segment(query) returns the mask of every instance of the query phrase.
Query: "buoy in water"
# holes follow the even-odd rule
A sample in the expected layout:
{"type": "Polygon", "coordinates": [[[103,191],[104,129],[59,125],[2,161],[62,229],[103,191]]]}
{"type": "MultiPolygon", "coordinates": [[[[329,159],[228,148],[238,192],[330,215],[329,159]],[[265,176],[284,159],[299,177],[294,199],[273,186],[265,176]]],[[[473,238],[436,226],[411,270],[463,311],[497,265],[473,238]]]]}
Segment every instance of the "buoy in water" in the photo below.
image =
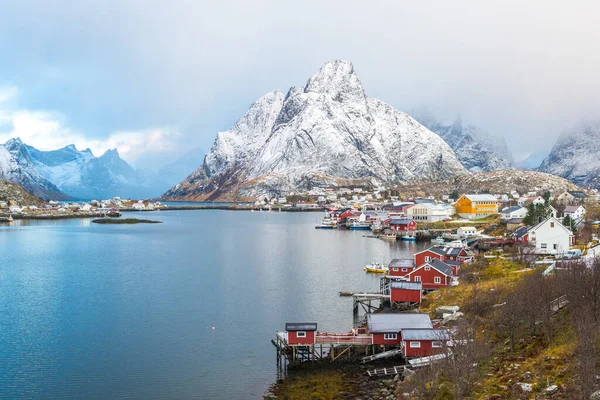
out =
{"type": "Polygon", "coordinates": [[[212,327],[213,332],[215,329],[215,327],[212,327]]]}

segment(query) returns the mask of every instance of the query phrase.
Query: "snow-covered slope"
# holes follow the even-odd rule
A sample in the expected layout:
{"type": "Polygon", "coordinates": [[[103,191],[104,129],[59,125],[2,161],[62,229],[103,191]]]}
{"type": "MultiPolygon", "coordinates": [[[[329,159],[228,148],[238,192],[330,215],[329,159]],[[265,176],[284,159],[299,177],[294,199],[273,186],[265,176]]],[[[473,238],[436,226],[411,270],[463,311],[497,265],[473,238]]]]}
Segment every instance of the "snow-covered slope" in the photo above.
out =
{"type": "Polygon", "coordinates": [[[64,199],[68,198],[85,199],[102,199],[117,196],[139,198],[145,198],[155,196],[161,192],[154,187],[154,182],[146,180],[126,162],[121,159],[116,149],[106,151],[101,157],[95,157],[89,149],[82,151],[77,150],[73,144],[60,149],[51,151],[41,151],[23,143],[20,139],[15,138],[0,146],[0,179],[20,184],[32,194],[47,199],[64,199]]]}
{"type": "Polygon", "coordinates": [[[302,88],[292,87],[285,96],[276,90],[258,99],[230,130],[218,133],[213,146],[205,158],[203,165],[182,182],[163,195],[164,199],[231,199],[273,193],[279,193],[319,186],[341,185],[350,183],[397,184],[419,179],[438,180],[466,172],[451,148],[438,136],[407,115],[378,100],[367,97],[351,63],[337,60],[325,64],[302,88]]]}
{"type": "Polygon", "coordinates": [[[600,188],[600,119],[582,124],[560,136],[550,153],[544,160],[537,170],[557,175],[569,180],[581,186],[596,188],[600,188]]]}
{"type": "Polygon", "coordinates": [[[52,182],[48,179],[37,169],[29,151],[27,147],[18,138],[7,141],[4,145],[0,145],[0,179],[10,182],[19,184],[26,190],[33,195],[45,199],[67,199],[68,197],[52,182]]]}
{"type": "Polygon", "coordinates": [[[499,170],[513,169],[513,163],[511,154],[506,145],[504,138],[492,135],[474,125],[468,125],[464,126],[460,117],[451,123],[444,123],[436,119],[427,109],[421,108],[410,112],[417,120],[429,129],[436,133],[449,144],[456,153],[458,158],[468,170],[475,173],[499,170]]]}

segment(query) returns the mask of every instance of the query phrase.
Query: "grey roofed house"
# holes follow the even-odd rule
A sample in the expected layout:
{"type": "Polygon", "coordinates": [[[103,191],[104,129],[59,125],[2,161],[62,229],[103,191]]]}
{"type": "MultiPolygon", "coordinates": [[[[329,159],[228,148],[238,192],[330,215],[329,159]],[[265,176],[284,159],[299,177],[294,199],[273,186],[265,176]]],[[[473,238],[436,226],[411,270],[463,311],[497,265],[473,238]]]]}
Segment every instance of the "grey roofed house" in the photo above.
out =
{"type": "Polygon", "coordinates": [[[461,262],[452,260],[447,260],[443,262],[446,264],[452,266],[460,266],[461,264],[461,262]]]}
{"type": "Polygon", "coordinates": [[[518,224],[522,223],[523,219],[524,218],[511,218],[513,219],[506,220],[505,223],[508,224],[518,224]]]}
{"type": "Polygon", "coordinates": [[[402,340],[441,340],[449,340],[450,336],[447,329],[402,329],[402,340]]]}
{"type": "Polygon", "coordinates": [[[316,331],[317,329],[317,323],[309,323],[303,322],[301,323],[286,323],[285,326],[285,330],[288,331],[316,331]]]}
{"type": "Polygon", "coordinates": [[[459,255],[463,248],[454,247],[446,246],[434,246],[427,250],[429,250],[440,255],[451,256],[455,257],[459,255]]]}
{"type": "Polygon", "coordinates": [[[394,259],[389,263],[388,268],[413,268],[415,267],[415,263],[414,259],[394,259]]]}
{"type": "Polygon", "coordinates": [[[510,213],[518,210],[524,207],[520,206],[510,206],[500,211],[501,214],[510,213]]]}
{"type": "Polygon", "coordinates": [[[427,263],[440,272],[446,275],[452,275],[453,273],[453,269],[451,266],[444,262],[438,259],[433,258],[435,259],[433,259],[427,263]]]}
{"type": "Polygon", "coordinates": [[[385,313],[371,314],[367,314],[367,321],[369,332],[374,333],[397,333],[404,329],[432,328],[431,320],[427,313],[385,313]]]}
{"type": "Polygon", "coordinates": [[[391,284],[391,288],[394,289],[415,290],[422,290],[422,282],[399,281],[392,281],[391,284]]]}
{"type": "Polygon", "coordinates": [[[587,196],[584,192],[580,191],[567,191],[570,195],[576,198],[582,199],[587,198],[587,196]]]}
{"type": "Polygon", "coordinates": [[[434,204],[436,203],[434,199],[417,198],[416,200],[415,198],[415,204],[434,204]]]}
{"type": "Polygon", "coordinates": [[[518,228],[512,233],[513,237],[520,238],[524,237],[529,231],[531,228],[531,226],[523,226],[518,228]]]}

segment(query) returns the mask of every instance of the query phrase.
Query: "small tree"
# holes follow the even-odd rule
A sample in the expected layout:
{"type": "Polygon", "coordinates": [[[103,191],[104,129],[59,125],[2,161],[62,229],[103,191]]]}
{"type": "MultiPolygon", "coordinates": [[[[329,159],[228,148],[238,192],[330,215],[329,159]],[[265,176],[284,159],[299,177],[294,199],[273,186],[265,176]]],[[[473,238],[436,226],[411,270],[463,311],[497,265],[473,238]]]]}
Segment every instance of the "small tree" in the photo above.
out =
{"type": "Polygon", "coordinates": [[[568,228],[574,233],[576,232],[576,227],[574,226],[573,219],[569,216],[568,215],[563,218],[563,225],[568,228]]]}

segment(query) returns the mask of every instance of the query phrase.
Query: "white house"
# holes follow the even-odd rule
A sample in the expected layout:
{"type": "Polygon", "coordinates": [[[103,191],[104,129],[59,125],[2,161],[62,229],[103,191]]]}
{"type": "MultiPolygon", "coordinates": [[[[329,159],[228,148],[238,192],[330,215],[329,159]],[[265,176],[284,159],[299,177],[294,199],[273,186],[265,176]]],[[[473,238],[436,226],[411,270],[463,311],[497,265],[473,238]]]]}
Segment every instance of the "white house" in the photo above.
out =
{"type": "Polygon", "coordinates": [[[536,252],[540,254],[545,254],[558,255],[563,254],[568,251],[572,243],[573,235],[571,231],[561,224],[559,220],[553,217],[551,217],[529,229],[527,236],[527,242],[536,247],[536,252]]]}
{"type": "Polygon", "coordinates": [[[405,214],[407,218],[417,221],[427,222],[429,223],[448,220],[454,213],[454,206],[447,204],[421,203],[405,208],[405,214]]]}
{"type": "Polygon", "coordinates": [[[81,205],[80,210],[85,211],[90,211],[91,209],[91,205],[88,203],[83,203],[85,204],[81,205]]]}
{"type": "Polygon", "coordinates": [[[461,227],[457,229],[457,234],[462,237],[466,237],[475,235],[477,232],[476,228],[474,227],[469,227],[471,226],[467,227],[461,227]]]}
{"type": "Polygon", "coordinates": [[[527,214],[527,210],[525,207],[517,206],[513,206],[511,207],[507,207],[500,211],[500,216],[501,220],[507,220],[517,218],[524,218],[527,214]]]}
{"type": "Polygon", "coordinates": [[[581,204],[586,200],[587,196],[584,192],[580,191],[566,191],[559,195],[556,199],[559,204],[565,204],[563,205],[572,204],[581,204]]]}
{"type": "Polygon", "coordinates": [[[570,206],[566,206],[563,212],[563,217],[567,217],[568,215],[572,220],[581,218],[585,215],[586,211],[584,207],[581,205],[574,205],[570,206]]]}
{"type": "Polygon", "coordinates": [[[527,197],[523,197],[519,198],[518,203],[519,206],[525,206],[532,203],[535,204],[543,204],[545,203],[545,199],[543,197],[539,196],[525,196],[527,197]]]}
{"type": "Polygon", "coordinates": [[[144,210],[146,208],[143,202],[139,201],[139,202],[133,204],[132,207],[133,209],[138,210],[144,210]]]}
{"type": "Polygon", "coordinates": [[[9,210],[10,213],[20,213],[24,210],[22,208],[16,205],[11,205],[8,210],[9,210]]]}

